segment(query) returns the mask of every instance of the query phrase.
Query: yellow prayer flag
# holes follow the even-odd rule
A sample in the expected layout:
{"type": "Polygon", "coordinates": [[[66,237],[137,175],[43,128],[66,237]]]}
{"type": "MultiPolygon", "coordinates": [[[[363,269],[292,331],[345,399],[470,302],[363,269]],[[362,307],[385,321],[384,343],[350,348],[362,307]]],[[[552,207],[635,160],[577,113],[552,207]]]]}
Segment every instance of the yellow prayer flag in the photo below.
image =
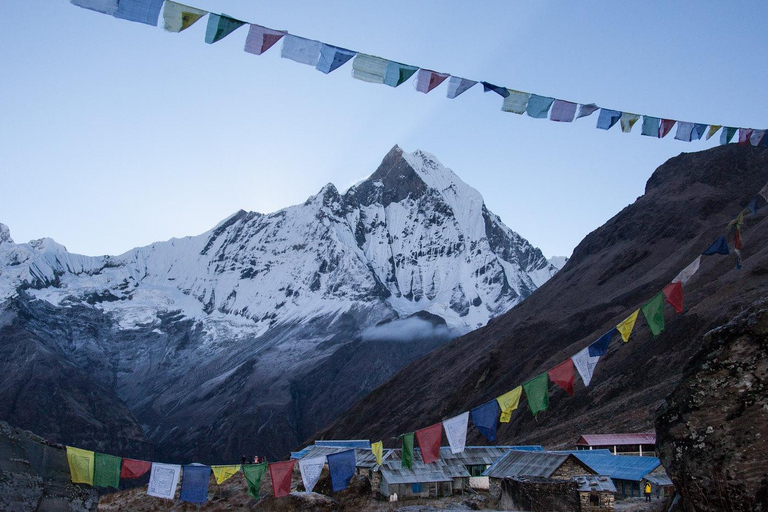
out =
{"type": "Polygon", "coordinates": [[[211,467],[215,477],[217,484],[221,484],[228,479],[235,475],[240,469],[241,465],[215,465],[211,467]]]}
{"type": "Polygon", "coordinates": [[[623,321],[617,325],[617,329],[620,333],[622,338],[625,343],[628,342],[631,333],[634,327],[640,309],[638,309],[623,321]]]}
{"type": "Polygon", "coordinates": [[[68,446],[66,448],[68,462],[71,475],[71,481],[74,483],[84,483],[93,486],[94,466],[94,462],[95,456],[93,451],[84,450],[68,446]]]}
{"type": "Polygon", "coordinates": [[[708,140],[719,131],[722,127],[722,125],[710,125],[706,138],[706,140],[708,140]]]}
{"type": "Polygon", "coordinates": [[[373,453],[376,458],[377,464],[380,465],[382,464],[383,456],[383,443],[380,441],[371,444],[371,448],[373,453]]]}
{"type": "Polygon", "coordinates": [[[498,397],[496,401],[500,404],[501,412],[500,420],[502,423],[506,423],[510,422],[512,411],[516,410],[518,407],[522,392],[522,386],[519,386],[514,389],[498,397]]]}

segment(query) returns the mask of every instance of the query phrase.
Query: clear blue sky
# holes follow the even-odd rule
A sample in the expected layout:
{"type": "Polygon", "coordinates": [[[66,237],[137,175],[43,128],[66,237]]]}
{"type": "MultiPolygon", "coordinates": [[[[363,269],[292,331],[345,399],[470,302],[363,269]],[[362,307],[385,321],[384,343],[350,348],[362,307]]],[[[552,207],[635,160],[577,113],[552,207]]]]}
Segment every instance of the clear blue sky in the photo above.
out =
{"type": "MultiPolygon", "coordinates": [[[[279,44],[261,57],[242,52],[247,26],[212,46],[204,43],[205,19],[180,35],[81,9],[64,0],[5,0],[0,15],[0,215],[17,243],[48,235],[80,254],[114,254],[170,237],[200,234],[238,209],[268,212],[303,201],[330,181],[342,189],[370,174],[393,145],[429,151],[482,193],[489,208],[548,255],[566,255],[585,236],[643,193],[645,181],[656,167],[679,152],[702,150],[715,144],[640,137],[638,124],[632,134],[595,130],[596,115],[567,125],[500,112],[501,98],[476,87],[453,101],[445,97],[445,84],[427,95],[416,93],[410,81],[396,89],[353,80],[350,63],[329,75],[279,57],[279,44]]],[[[765,128],[768,123],[768,68],[763,63],[768,41],[768,3],[763,1],[632,2],[498,1],[477,2],[428,0],[316,2],[280,1],[188,0],[189,4],[358,51],[521,90],[638,113],[696,122],[765,128]]]]}

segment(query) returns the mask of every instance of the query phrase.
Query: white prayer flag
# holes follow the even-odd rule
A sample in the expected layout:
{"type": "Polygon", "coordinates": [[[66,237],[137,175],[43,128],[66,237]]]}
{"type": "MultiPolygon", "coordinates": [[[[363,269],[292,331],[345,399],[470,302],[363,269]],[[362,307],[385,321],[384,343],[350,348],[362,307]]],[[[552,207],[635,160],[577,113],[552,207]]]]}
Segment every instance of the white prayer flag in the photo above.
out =
{"type": "Polygon", "coordinates": [[[288,34],[283,37],[283,43],[281,51],[281,57],[289,59],[299,63],[316,66],[319,60],[323,43],[319,41],[312,40],[288,34]]]}
{"type": "Polygon", "coordinates": [[[672,283],[679,282],[684,285],[698,270],[700,266],[701,258],[700,254],[696,259],[681,271],[672,281],[672,283]]]}
{"type": "Polygon", "coordinates": [[[153,462],[152,465],[150,479],[147,491],[147,494],[151,496],[173,500],[179,480],[181,470],[181,466],[177,465],[158,463],[153,462]]]}
{"type": "Polygon", "coordinates": [[[299,461],[299,465],[303,483],[305,488],[306,494],[312,493],[313,489],[320,477],[322,471],[326,462],[326,456],[320,456],[307,459],[302,459],[299,461]]]}
{"type": "Polygon", "coordinates": [[[572,360],[584,383],[585,387],[589,386],[595,368],[601,356],[590,356],[588,347],[572,356],[572,360]]]}
{"type": "Polygon", "coordinates": [[[450,76],[448,83],[448,87],[447,96],[449,99],[453,99],[472,87],[479,82],[455,76],[450,76]]]}
{"type": "Polygon", "coordinates": [[[468,422],[469,416],[469,412],[465,412],[457,416],[443,421],[443,427],[445,431],[447,439],[451,448],[451,452],[455,454],[463,452],[465,448],[468,422]]]}

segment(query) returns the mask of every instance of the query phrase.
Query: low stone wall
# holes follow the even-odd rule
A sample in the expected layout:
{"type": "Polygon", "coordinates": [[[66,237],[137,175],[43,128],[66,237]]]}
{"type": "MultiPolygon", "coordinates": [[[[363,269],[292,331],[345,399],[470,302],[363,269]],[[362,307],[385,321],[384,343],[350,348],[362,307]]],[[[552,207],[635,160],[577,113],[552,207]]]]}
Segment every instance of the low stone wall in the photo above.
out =
{"type": "Polygon", "coordinates": [[[580,507],[580,502],[575,481],[540,478],[524,478],[509,478],[501,480],[501,498],[499,504],[499,509],[513,511],[546,512],[557,511],[578,511],[580,507]]]}

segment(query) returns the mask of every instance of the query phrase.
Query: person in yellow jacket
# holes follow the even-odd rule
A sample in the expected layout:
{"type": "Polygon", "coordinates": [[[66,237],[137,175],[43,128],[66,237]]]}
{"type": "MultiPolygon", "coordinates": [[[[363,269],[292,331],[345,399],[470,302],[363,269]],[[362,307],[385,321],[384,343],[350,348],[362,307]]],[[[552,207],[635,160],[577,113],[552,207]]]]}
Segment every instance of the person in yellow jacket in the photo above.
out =
{"type": "Polygon", "coordinates": [[[647,503],[651,501],[651,497],[652,487],[650,483],[651,482],[646,481],[645,487],[644,489],[647,503]]]}

